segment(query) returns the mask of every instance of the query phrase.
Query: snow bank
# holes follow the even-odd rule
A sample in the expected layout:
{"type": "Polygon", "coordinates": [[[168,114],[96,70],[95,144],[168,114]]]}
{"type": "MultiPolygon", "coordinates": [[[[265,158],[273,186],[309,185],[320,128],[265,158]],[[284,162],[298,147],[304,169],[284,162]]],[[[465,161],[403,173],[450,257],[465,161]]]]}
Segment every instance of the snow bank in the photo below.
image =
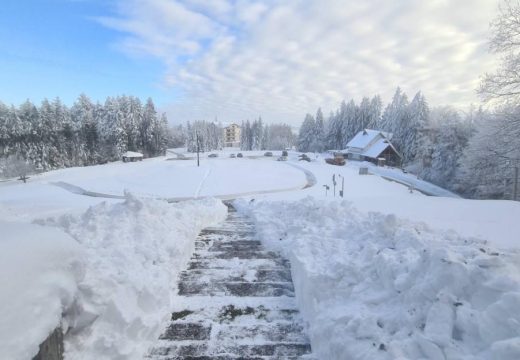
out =
{"type": "Polygon", "coordinates": [[[81,252],[77,243],[66,234],[57,229],[30,224],[0,221],[1,236],[0,243],[0,347],[3,359],[30,359],[37,354],[39,346],[60,323],[63,311],[71,306],[77,291],[77,283],[81,277],[79,259],[81,252]]]}
{"type": "Polygon", "coordinates": [[[324,359],[516,359],[520,358],[520,251],[500,252],[475,239],[463,238],[452,232],[434,232],[424,225],[401,220],[392,215],[359,212],[347,202],[328,202],[307,198],[292,202],[237,202],[240,210],[249,212],[256,221],[260,237],[268,246],[283,253],[290,259],[298,302],[308,324],[313,350],[317,358],[324,359]]]}
{"type": "Polygon", "coordinates": [[[201,229],[223,220],[228,210],[219,200],[209,199],[172,204],[156,200],[141,200],[128,194],[125,202],[117,204],[103,203],[92,207],[81,216],[70,215],[46,221],[47,224],[58,226],[73,237],[84,249],[85,274],[79,285],[79,294],[73,307],[65,316],[69,331],[66,337],[66,357],[73,359],[140,359],[162,330],[169,315],[171,298],[179,272],[183,270],[194,249],[194,240],[201,229]]]}

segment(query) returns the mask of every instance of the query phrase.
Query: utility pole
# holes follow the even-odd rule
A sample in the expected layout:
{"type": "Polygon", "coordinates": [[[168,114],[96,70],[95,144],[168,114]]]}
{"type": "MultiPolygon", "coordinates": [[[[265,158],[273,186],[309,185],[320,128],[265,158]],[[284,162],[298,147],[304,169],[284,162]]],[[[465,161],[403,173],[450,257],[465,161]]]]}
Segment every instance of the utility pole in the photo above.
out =
{"type": "Polygon", "coordinates": [[[518,180],[519,170],[518,165],[514,167],[514,176],[513,197],[513,201],[515,201],[517,200],[518,184],[518,180]]]}
{"type": "Polygon", "coordinates": [[[200,165],[200,160],[199,156],[200,148],[200,140],[198,132],[196,132],[196,138],[197,154],[197,167],[201,166],[200,165]]]}

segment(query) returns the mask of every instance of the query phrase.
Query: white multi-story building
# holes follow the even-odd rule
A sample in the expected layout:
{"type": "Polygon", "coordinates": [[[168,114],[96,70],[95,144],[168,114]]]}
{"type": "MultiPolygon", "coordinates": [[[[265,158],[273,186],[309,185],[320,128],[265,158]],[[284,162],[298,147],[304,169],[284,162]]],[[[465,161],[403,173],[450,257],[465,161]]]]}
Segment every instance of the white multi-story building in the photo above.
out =
{"type": "Polygon", "coordinates": [[[224,147],[238,147],[240,146],[240,142],[241,130],[240,126],[234,123],[233,123],[225,127],[224,128],[224,147]]]}

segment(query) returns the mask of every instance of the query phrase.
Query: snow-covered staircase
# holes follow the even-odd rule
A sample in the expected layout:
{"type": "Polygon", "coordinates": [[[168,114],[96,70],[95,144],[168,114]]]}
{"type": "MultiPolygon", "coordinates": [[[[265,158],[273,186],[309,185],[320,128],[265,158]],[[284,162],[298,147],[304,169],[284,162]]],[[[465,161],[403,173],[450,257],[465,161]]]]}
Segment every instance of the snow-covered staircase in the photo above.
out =
{"type": "Polygon", "coordinates": [[[254,227],[246,218],[229,207],[228,219],[220,226],[206,229],[201,232],[196,242],[196,250],[187,270],[182,273],[179,285],[179,296],[175,301],[176,311],[172,315],[170,324],[148,356],[154,359],[298,359],[311,352],[309,342],[304,333],[299,313],[296,307],[289,263],[278,254],[264,249],[260,242],[252,239],[254,227]]]}

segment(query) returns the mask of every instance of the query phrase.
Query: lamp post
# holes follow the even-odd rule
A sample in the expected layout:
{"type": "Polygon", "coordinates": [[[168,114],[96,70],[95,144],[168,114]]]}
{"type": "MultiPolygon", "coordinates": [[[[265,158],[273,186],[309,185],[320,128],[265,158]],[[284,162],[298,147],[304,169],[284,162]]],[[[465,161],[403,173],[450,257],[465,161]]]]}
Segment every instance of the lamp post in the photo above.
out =
{"type": "Polygon", "coordinates": [[[519,159],[507,159],[506,161],[506,165],[508,166],[512,166],[514,170],[513,189],[512,200],[515,201],[517,200],[518,189],[518,185],[519,167],[518,165],[519,159]]]}
{"type": "Polygon", "coordinates": [[[513,201],[515,201],[517,200],[518,184],[518,180],[519,170],[518,165],[515,165],[514,170],[514,176],[513,193],[513,201]]]}
{"type": "Polygon", "coordinates": [[[199,156],[200,150],[200,138],[198,133],[196,130],[196,139],[197,155],[197,165],[199,168],[200,164],[200,160],[199,156]]]}

